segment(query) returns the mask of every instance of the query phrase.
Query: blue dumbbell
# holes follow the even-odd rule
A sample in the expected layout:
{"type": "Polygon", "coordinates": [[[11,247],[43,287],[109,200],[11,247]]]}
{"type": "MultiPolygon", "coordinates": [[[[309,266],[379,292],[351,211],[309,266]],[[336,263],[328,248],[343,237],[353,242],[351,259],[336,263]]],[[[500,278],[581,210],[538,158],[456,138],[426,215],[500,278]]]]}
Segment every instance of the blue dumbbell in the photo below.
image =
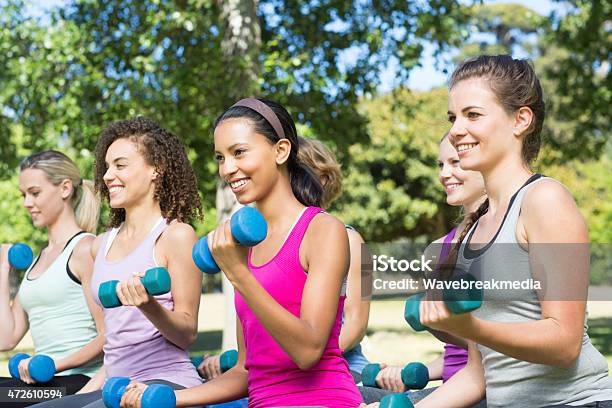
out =
{"type": "MultiPolygon", "coordinates": [[[[237,364],[238,356],[238,351],[234,349],[223,352],[220,356],[220,364],[221,372],[226,372],[237,364]]],[[[202,356],[198,357],[191,358],[191,362],[192,362],[194,366],[198,367],[204,360],[202,356]]]]}
{"type": "MultiPolygon", "coordinates": [[[[467,289],[457,289],[445,288],[443,292],[444,303],[453,314],[458,314],[467,313],[480,308],[482,304],[483,294],[482,288],[477,288],[476,285],[472,285],[467,289]]],[[[406,321],[414,331],[423,331],[428,329],[422,324],[420,320],[419,305],[425,293],[419,293],[408,298],[405,304],[404,316],[406,321]]],[[[466,282],[469,286],[471,282],[476,282],[476,280],[471,274],[463,274],[453,278],[452,281],[466,282]]]]}
{"type": "Polygon", "coordinates": [[[380,400],[379,408],[413,408],[414,406],[409,398],[404,394],[396,393],[398,394],[393,394],[387,395],[380,400]]]}
{"type": "MultiPolygon", "coordinates": [[[[54,377],[56,370],[54,360],[48,356],[44,355],[34,355],[28,363],[28,370],[30,377],[38,383],[45,383],[49,381],[54,377]]],[[[9,372],[12,377],[16,379],[20,379],[20,376],[18,368],[20,361],[31,357],[27,354],[23,353],[19,353],[10,358],[9,363],[9,372]]]]}
{"type": "MultiPolygon", "coordinates": [[[[429,381],[429,373],[427,367],[421,363],[416,362],[407,364],[401,371],[401,378],[404,385],[410,389],[423,389],[429,381]]],[[[380,364],[376,363],[366,365],[362,371],[362,382],[364,386],[379,388],[376,378],[380,370],[380,364]]]]}
{"type": "MultiPolygon", "coordinates": [[[[150,384],[145,390],[141,398],[141,408],[176,408],[176,399],[174,391],[170,386],[162,384],[150,384]]],[[[120,408],[120,402],[127,386],[130,382],[130,379],[126,377],[111,377],[105,382],[102,392],[102,398],[104,403],[107,408],[120,408]]]]}
{"type": "MultiPolygon", "coordinates": [[[[251,207],[244,207],[239,210],[231,217],[230,222],[231,232],[235,240],[242,245],[248,247],[254,246],[264,240],[267,234],[267,223],[259,211],[251,207]]],[[[206,235],[196,242],[192,250],[192,257],[195,263],[201,271],[210,274],[218,273],[220,270],[209,249],[206,235]]]]}
{"type": "MultiPolygon", "coordinates": [[[[167,293],[171,290],[171,283],[170,276],[166,268],[159,267],[148,269],[141,281],[146,290],[150,295],[155,296],[167,293]]],[[[123,305],[117,297],[116,288],[119,283],[119,280],[110,280],[102,283],[99,288],[98,295],[100,301],[105,308],[113,308],[123,305]]]]}
{"type": "Polygon", "coordinates": [[[22,243],[17,243],[12,245],[8,252],[8,257],[9,263],[13,268],[23,270],[28,268],[31,264],[33,260],[33,252],[31,248],[26,244],[22,243]]]}

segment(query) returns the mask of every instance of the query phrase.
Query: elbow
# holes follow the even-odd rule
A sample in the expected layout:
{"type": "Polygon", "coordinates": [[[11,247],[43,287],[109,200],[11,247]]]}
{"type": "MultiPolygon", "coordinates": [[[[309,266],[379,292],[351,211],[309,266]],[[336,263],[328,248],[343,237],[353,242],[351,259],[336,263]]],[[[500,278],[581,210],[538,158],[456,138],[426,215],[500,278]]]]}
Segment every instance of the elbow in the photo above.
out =
{"type": "Polygon", "coordinates": [[[325,347],[324,346],[317,346],[310,348],[310,350],[303,351],[299,357],[294,360],[296,364],[300,370],[306,370],[311,368],[318,364],[320,360],[323,353],[325,347]]]}
{"type": "Polygon", "coordinates": [[[559,357],[558,366],[565,369],[568,369],[574,366],[580,354],[581,348],[581,344],[579,344],[578,347],[568,347],[559,357]]]}

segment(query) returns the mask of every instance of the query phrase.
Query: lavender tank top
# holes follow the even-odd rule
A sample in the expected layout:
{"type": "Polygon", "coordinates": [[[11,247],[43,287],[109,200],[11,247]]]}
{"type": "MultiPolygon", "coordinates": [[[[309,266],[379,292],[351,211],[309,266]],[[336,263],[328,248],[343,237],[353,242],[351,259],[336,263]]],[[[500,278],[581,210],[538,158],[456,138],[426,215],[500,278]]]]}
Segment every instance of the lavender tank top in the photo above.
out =
{"type": "MultiPolygon", "coordinates": [[[[342,354],[338,341],[341,325],[343,306],[345,296],[340,296],[335,320],[326,346],[319,362],[311,368],[301,370],[268,333],[240,294],[235,292],[235,302],[237,314],[242,324],[246,351],[245,367],[248,371],[249,408],[257,408],[285,406],[324,406],[328,408],[355,408],[363,401],[349,371],[348,365],[342,354]]],[[[309,207],[304,210],[279,251],[269,262],[260,266],[253,265],[249,254],[249,268],[258,281],[279,304],[294,315],[299,316],[304,286],[307,278],[307,272],[302,268],[299,258],[299,248],[310,222],[322,210],[317,207],[309,207]]]]}
{"type": "MultiPolygon", "coordinates": [[[[188,356],[188,352],[168,341],[136,306],[122,306],[108,309],[104,308],[105,336],[106,340],[103,348],[104,354],[104,365],[107,377],[124,376],[139,381],[164,380],[187,387],[191,387],[201,384],[201,380],[188,356]]],[[[105,259],[119,228],[112,229],[104,234],[94,265],[93,274],[90,286],[94,300],[101,305],[98,295],[98,289],[101,283],[110,280],[122,281],[132,277],[134,272],[144,271],[159,266],[155,260],[154,247],[157,240],[167,227],[167,221],[161,217],[148,236],[130,253],[119,261],[110,262],[105,259]]],[[[172,311],[174,305],[171,293],[154,297],[162,307],[172,311]]]]}
{"type": "MultiPolygon", "coordinates": [[[[444,347],[442,380],[444,383],[467,364],[468,354],[467,350],[450,343],[446,343],[444,347]]],[[[445,237],[440,254],[440,261],[444,260],[449,255],[452,245],[452,241],[456,233],[457,229],[455,226],[445,237]]]]}

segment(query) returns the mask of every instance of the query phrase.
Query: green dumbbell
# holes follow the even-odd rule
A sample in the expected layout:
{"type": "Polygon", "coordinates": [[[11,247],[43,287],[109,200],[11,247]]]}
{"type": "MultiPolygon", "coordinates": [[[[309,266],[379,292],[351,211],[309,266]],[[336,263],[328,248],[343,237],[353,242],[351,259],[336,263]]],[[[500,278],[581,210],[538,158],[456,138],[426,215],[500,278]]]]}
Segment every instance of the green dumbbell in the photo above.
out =
{"type": "MultiPolygon", "coordinates": [[[[223,352],[220,356],[220,364],[221,372],[226,372],[237,364],[238,356],[238,350],[233,349],[223,352]]],[[[191,358],[191,362],[196,368],[203,362],[204,358],[202,356],[198,357],[191,358]]]]}
{"type": "MultiPolygon", "coordinates": [[[[166,268],[160,267],[148,269],[141,281],[146,290],[150,295],[155,296],[170,292],[171,286],[170,276],[166,268]]],[[[99,288],[98,295],[100,301],[105,308],[114,308],[122,305],[117,296],[116,288],[119,283],[119,280],[110,280],[102,283],[99,288]]]]}
{"type": "MultiPolygon", "coordinates": [[[[406,365],[401,372],[401,378],[404,385],[410,389],[423,389],[429,381],[429,373],[427,368],[423,363],[414,362],[406,365]]],[[[373,363],[365,366],[362,372],[362,382],[364,386],[379,388],[376,378],[381,369],[379,363],[373,363]]]]}
{"type": "MultiPolygon", "coordinates": [[[[483,294],[482,288],[477,288],[475,284],[476,280],[471,274],[463,274],[450,280],[459,284],[459,289],[445,288],[443,291],[443,299],[445,304],[453,314],[458,314],[467,313],[480,308],[482,304],[483,294]],[[467,285],[468,289],[461,289],[461,284],[467,285]]],[[[420,293],[410,297],[406,300],[404,314],[405,319],[414,331],[423,331],[428,329],[421,323],[419,309],[420,303],[424,297],[424,293],[420,293]]]]}

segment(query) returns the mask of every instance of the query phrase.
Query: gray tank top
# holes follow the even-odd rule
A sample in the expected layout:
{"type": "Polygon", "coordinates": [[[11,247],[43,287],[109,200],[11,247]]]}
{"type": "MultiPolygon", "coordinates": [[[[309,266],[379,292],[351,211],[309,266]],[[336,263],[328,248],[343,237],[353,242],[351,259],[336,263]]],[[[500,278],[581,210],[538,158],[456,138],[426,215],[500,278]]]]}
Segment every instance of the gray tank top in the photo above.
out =
{"type": "MultiPolygon", "coordinates": [[[[518,360],[481,345],[476,345],[482,356],[486,385],[487,407],[538,407],[563,404],[580,405],[597,401],[612,400],[612,380],[608,375],[608,367],[606,359],[593,347],[587,334],[586,314],[585,320],[581,352],[574,365],[568,369],[518,360]]],[[[473,234],[477,223],[471,228],[459,251],[457,267],[478,271],[482,280],[516,280],[525,281],[532,278],[528,252],[520,246],[516,238],[516,228],[524,195],[532,185],[546,178],[536,174],[511,199],[508,210],[496,235],[490,243],[481,249],[474,250],[466,246],[473,234]]],[[[541,309],[536,290],[526,288],[520,291],[484,290],[484,301],[481,308],[473,312],[474,316],[484,320],[504,322],[520,322],[541,320],[541,309]]]]}

